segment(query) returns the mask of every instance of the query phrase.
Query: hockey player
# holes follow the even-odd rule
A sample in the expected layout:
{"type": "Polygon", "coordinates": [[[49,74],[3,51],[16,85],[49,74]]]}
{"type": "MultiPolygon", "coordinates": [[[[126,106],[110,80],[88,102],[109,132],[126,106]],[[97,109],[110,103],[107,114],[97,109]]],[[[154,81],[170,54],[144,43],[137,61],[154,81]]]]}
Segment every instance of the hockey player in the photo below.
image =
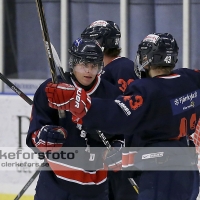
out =
{"type": "Polygon", "coordinates": [[[133,61],[125,57],[120,57],[121,49],[119,45],[121,36],[121,33],[119,27],[116,23],[112,21],[99,20],[92,23],[82,32],[81,37],[84,38],[91,38],[97,40],[101,47],[102,47],[104,55],[103,61],[104,63],[104,67],[102,71],[101,78],[108,80],[108,81],[117,86],[122,93],[126,90],[127,86],[136,79],[138,79],[138,78],[134,71],[134,65],[133,61]]]}
{"type": "MultiPolygon", "coordinates": [[[[107,171],[103,170],[102,151],[96,154],[92,161],[88,159],[84,161],[83,166],[89,167],[90,165],[94,166],[98,166],[97,170],[88,171],[83,167],[72,165],[63,159],[59,160],[53,160],[50,153],[59,152],[66,147],[83,147],[82,158],[90,158],[91,153],[95,153],[88,151],[93,147],[106,147],[98,136],[98,135],[91,134],[82,129],[72,122],[72,116],[70,112],[65,112],[66,116],[67,117],[59,119],[57,110],[53,109],[48,106],[48,101],[45,92],[45,88],[52,79],[48,79],[38,88],[34,96],[34,101],[31,120],[27,137],[27,145],[32,148],[35,152],[44,152],[46,156],[46,161],[50,167],[41,172],[39,178],[36,189],[35,200],[90,200],[108,200],[107,181],[107,171]]],[[[98,98],[109,99],[113,99],[120,94],[117,88],[108,82],[100,79],[99,73],[103,66],[103,53],[98,43],[90,39],[76,39],[69,50],[70,56],[69,63],[71,72],[66,72],[64,75],[65,82],[72,85],[79,90],[84,89],[88,95],[98,98]]],[[[121,138],[121,136],[114,137],[113,136],[107,137],[112,145],[123,145],[123,141],[115,140],[116,138],[121,138]]],[[[58,78],[59,82],[64,82],[59,75],[58,78]]],[[[65,88],[65,83],[61,83],[61,88],[65,88]]]]}
{"type": "Polygon", "coordinates": [[[83,90],[80,98],[84,101],[79,108],[74,107],[72,98],[75,92],[67,91],[68,85],[63,92],[67,97],[64,99],[55,99],[54,96],[58,94],[58,84],[51,93],[49,89],[53,89],[51,85],[47,86],[46,91],[49,101],[49,107],[54,103],[54,108],[61,109],[59,104],[65,102],[69,102],[65,105],[65,109],[70,111],[84,127],[98,129],[111,133],[125,133],[125,138],[126,146],[130,146],[130,151],[123,155],[122,163],[124,167],[130,166],[134,166],[134,169],[141,170],[141,175],[139,183],[139,200],[195,200],[199,192],[199,172],[197,166],[197,161],[194,143],[190,140],[190,136],[195,130],[200,114],[200,73],[198,70],[184,69],[173,70],[177,61],[178,51],[178,47],[176,41],[171,34],[165,33],[154,33],[146,36],[139,45],[136,59],[138,74],[144,73],[147,77],[135,81],[130,84],[126,93],[124,96],[120,96],[114,100],[107,100],[92,98],[90,102],[82,98],[86,95],[83,90]],[[137,147],[137,153],[133,154],[131,147],[137,147]],[[154,151],[149,150],[153,147],[154,151]]]}
{"type": "MultiPolygon", "coordinates": [[[[125,57],[120,56],[121,51],[120,44],[121,33],[119,26],[115,22],[107,20],[97,20],[92,23],[82,32],[81,37],[84,38],[91,38],[97,40],[103,50],[104,55],[103,59],[104,67],[101,74],[101,79],[105,79],[116,86],[120,91],[123,94],[129,84],[138,78],[134,70],[134,65],[133,61],[125,57]]],[[[122,173],[128,173],[126,172],[120,172],[122,171],[117,172],[109,171],[108,174],[109,180],[108,178],[109,188],[109,195],[110,199],[115,200],[121,200],[125,198],[128,200],[132,200],[137,199],[137,193],[134,191],[127,178],[122,178],[122,173]]],[[[136,176],[136,171],[135,174],[136,176]]]]}

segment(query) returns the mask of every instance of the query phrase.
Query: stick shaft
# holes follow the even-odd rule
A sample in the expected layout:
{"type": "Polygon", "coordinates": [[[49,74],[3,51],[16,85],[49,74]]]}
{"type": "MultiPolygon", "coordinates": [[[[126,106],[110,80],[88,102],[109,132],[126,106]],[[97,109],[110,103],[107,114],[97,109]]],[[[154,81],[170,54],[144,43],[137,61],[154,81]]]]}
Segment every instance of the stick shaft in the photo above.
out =
{"type": "Polygon", "coordinates": [[[102,141],[105,145],[108,150],[111,150],[111,146],[109,142],[105,136],[104,133],[99,130],[96,130],[96,131],[101,139],[102,141]]]}
{"type": "Polygon", "coordinates": [[[139,193],[139,188],[137,184],[136,183],[133,178],[128,178],[129,181],[136,192],[138,195],[139,193]]]}
{"type": "Polygon", "coordinates": [[[40,173],[41,169],[40,168],[42,167],[38,168],[37,170],[32,176],[22,189],[15,198],[14,200],[19,200],[24,193],[29,187],[38,175],[40,173]]]}
{"type": "Polygon", "coordinates": [[[15,85],[11,82],[1,73],[0,74],[0,79],[6,84],[17,94],[23,99],[30,105],[34,104],[33,103],[33,101],[26,95],[15,85]]]}
{"type": "MultiPolygon", "coordinates": [[[[0,74],[0,79],[6,84],[23,99],[30,105],[34,104],[33,103],[33,101],[26,95],[16,86],[10,81],[1,73],[0,74]]],[[[38,175],[39,174],[41,169],[39,167],[38,169],[32,176],[22,189],[15,198],[14,200],[19,200],[24,193],[29,187],[38,175]]]]}
{"type": "MultiPolygon", "coordinates": [[[[41,0],[36,0],[36,2],[38,13],[39,18],[40,22],[41,28],[44,44],[45,47],[48,60],[53,83],[58,83],[57,75],[56,70],[55,64],[52,52],[50,39],[49,36],[47,25],[45,17],[43,5],[41,0]]],[[[65,118],[65,111],[61,110],[58,110],[59,118],[65,118]]]]}
{"type": "MultiPolygon", "coordinates": [[[[96,131],[101,139],[103,143],[104,143],[108,150],[111,150],[111,146],[109,142],[106,138],[104,134],[104,133],[99,130],[96,130],[96,131]]],[[[128,178],[129,181],[133,188],[136,192],[138,195],[139,193],[139,188],[137,184],[136,183],[133,178],[128,178]]]]}
{"type": "Polygon", "coordinates": [[[42,34],[45,48],[48,60],[51,73],[52,77],[52,81],[55,83],[58,83],[56,71],[55,65],[52,52],[50,40],[48,30],[43,7],[42,2],[41,0],[36,0],[36,2],[38,13],[39,18],[41,27],[42,34]]]}

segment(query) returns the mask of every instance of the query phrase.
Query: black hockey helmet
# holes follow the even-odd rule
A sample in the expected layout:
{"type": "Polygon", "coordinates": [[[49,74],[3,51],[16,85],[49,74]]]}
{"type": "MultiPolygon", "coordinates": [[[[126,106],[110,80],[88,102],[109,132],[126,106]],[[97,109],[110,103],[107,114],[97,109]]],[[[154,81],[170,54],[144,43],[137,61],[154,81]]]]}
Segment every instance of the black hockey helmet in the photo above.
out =
{"type": "Polygon", "coordinates": [[[82,33],[81,36],[83,38],[90,38],[94,39],[98,41],[101,47],[109,49],[114,48],[120,48],[119,45],[120,40],[121,36],[120,30],[118,25],[112,21],[110,21],[98,20],[89,25],[82,33]]]}
{"type": "Polygon", "coordinates": [[[138,47],[135,63],[139,71],[144,71],[144,66],[148,65],[153,66],[169,66],[174,67],[178,60],[177,58],[178,56],[178,52],[179,48],[176,41],[171,34],[167,33],[161,34],[163,33],[154,33],[146,36],[141,42],[138,47]]]}
{"type": "Polygon", "coordinates": [[[97,63],[98,67],[98,72],[100,72],[103,67],[103,54],[102,50],[97,41],[90,39],[81,39],[79,38],[75,40],[72,45],[68,50],[68,51],[70,55],[69,62],[69,66],[72,70],[76,64],[81,63],[92,63],[96,65],[97,63]]]}

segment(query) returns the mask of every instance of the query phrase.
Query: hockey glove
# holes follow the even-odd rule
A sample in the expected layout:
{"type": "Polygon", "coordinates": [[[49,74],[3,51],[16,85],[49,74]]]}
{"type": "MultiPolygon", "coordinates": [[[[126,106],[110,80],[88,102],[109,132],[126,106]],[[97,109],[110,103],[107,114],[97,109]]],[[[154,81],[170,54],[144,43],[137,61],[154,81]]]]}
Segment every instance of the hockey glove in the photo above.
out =
{"type": "Polygon", "coordinates": [[[90,108],[91,106],[91,99],[87,94],[84,89],[78,88],[76,88],[76,92],[74,93],[73,98],[70,102],[70,109],[69,109],[72,114],[78,118],[80,118],[84,117],[90,108]]]}
{"type": "Polygon", "coordinates": [[[91,101],[90,98],[84,90],[80,88],[76,88],[73,86],[69,84],[62,83],[56,84],[49,83],[45,89],[49,103],[49,106],[56,109],[65,110],[69,111],[78,119],[83,117],[87,112],[91,105],[91,101]]]}
{"type": "Polygon", "coordinates": [[[45,126],[43,126],[40,130],[36,131],[32,134],[32,140],[34,144],[41,152],[45,152],[49,151],[54,152],[59,151],[59,150],[63,145],[64,141],[65,142],[67,135],[67,133],[65,129],[59,126],[47,125],[45,126]]]}
{"type": "Polygon", "coordinates": [[[104,163],[109,169],[111,169],[116,172],[117,171],[121,170],[122,164],[122,152],[124,144],[124,142],[120,140],[116,140],[111,143],[111,148],[110,150],[106,149],[103,153],[103,157],[104,163]]]}
{"type": "Polygon", "coordinates": [[[69,84],[63,83],[56,84],[50,83],[48,83],[45,89],[46,94],[48,99],[49,105],[52,108],[62,110],[69,110],[69,103],[71,100],[71,99],[75,92],[75,87],[69,84]]]}

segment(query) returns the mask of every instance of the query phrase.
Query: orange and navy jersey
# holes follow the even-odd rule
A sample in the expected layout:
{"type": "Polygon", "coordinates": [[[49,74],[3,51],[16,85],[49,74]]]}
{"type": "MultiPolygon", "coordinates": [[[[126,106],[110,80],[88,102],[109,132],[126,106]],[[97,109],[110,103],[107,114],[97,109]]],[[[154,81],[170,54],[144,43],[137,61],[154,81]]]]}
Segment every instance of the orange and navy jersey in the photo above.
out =
{"type": "MultiPolygon", "coordinates": [[[[53,125],[62,126],[67,132],[67,137],[66,141],[63,145],[63,147],[84,147],[85,150],[88,146],[93,147],[105,147],[105,146],[99,137],[93,137],[91,132],[96,130],[91,129],[86,131],[84,128],[80,129],[72,120],[72,114],[69,112],[65,112],[66,117],[59,120],[58,111],[55,109],[53,109],[48,106],[48,100],[46,96],[45,90],[46,84],[52,80],[50,78],[40,85],[34,96],[31,119],[29,127],[28,134],[26,140],[27,146],[31,147],[35,152],[39,152],[37,151],[32,140],[35,132],[36,132],[46,125],[53,125]]],[[[46,157],[45,161],[46,160],[53,171],[55,176],[53,182],[57,182],[69,192],[74,192],[81,195],[86,196],[94,193],[100,192],[105,189],[107,177],[107,171],[104,170],[102,158],[102,152],[98,152],[100,154],[96,153],[95,157],[92,161],[96,166],[95,170],[89,171],[82,167],[67,163],[67,160],[57,160],[46,157]],[[84,185],[91,189],[86,191],[85,187],[80,187],[84,185]]],[[[102,80],[98,75],[94,86],[88,90],[88,94],[92,97],[107,99],[115,99],[120,93],[117,88],[110,83],[105,80],[102,80]]],[[[84,166],[88,167],[91,163],[90,156],[89,152],[83,150],[83,158],[89,158],[84,160],[84,166]]],[[[76,85],[69,73],[65,73],[69,84],[76,85]]],[[[121,139],[122,135],[115,136],[111,135],[110,137],[110,141],[117,138],[121,139]]],[[[59,75],[58,79],[61,83],[61,79],[59,75]]],[[[45,176],[49,173],[46,171],[45,176]]]]}
{"type": "Polygon", "coordinates": [[[101,78],[106,80],[114,85],[119,89],[121,93],[124,93],[128,85],[135,80],[138,79],[137,75],[135,74],[134,67],[134,62],[127,58],[123,57],[118,57],[112,61],[103,68],[101,78]]]}
{"type": "Polygon", "coordinates": [[[173,71],[169,76],[159,76],[152,78],[144,78],[136,80],[129,85],[125,94],[117,97],[115,100],[105,100],[93,98],[91,100],[91,107],[86,116],[83,117],[83,125],[87,127],[91,126],[96,129],[114,134],[119,133],[123,133],[125,137],[126,146],[138,147],[142,147],[159,142],[173,140],[177,140],[187,135],[191,135],[195,130],[196,125],[200,116],[200,72],[188,69],[179,69],[173,71]],[[93,115],[98,116],[94,121],[93,115]]]}

